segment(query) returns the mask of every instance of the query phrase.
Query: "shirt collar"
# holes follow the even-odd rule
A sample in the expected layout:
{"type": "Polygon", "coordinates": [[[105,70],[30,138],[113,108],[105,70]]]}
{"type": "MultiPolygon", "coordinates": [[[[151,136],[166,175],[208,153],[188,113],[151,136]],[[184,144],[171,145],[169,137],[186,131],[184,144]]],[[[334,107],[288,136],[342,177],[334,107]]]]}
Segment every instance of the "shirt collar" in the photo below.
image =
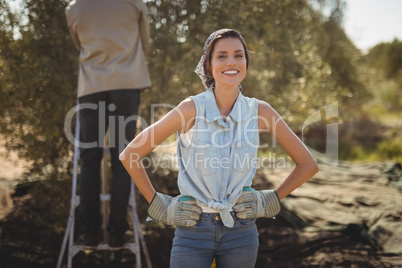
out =
{"type": "MultiPolygon", "coordinates": [[[[222,121],[223,124],[223,122],[219,109],[217,106],[214,94],[212,89],[206,91],[205,101],[206,105],[206,119],[211,122],[216,121],[222,121]]],[[[239,93],[231,112],[230,112],[228,116],[238,123],[240,121],[241,117],[242,107],[241,102],[243,98],[243,94],[239,91],[239,93]]]]}

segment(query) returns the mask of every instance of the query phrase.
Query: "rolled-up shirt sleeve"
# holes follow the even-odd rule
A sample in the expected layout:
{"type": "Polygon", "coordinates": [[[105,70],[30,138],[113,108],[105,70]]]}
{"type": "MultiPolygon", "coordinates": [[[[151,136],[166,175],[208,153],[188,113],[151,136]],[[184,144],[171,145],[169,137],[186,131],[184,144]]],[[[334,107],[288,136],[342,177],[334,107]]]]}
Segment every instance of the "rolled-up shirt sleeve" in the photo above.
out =
{"type": "Polygon", "coordinates": [[[77,33],[75,30],[74,20],[70,11],[71,11],[68,5],[65,10],[65,13],[67,24],[71,38],[77,49],[78,50],[82,49],[81,48],[81,46],[79,38],[77,33]]]}
{"type": "Polygon", "coordinates": [[[150,43],[148,19],[148,14],[147,7],[145,3],[141,1],[141,14],[139,24],[140,32],[140,36],[143,49],[145,53],[148,53],[150,50],[150,43]]]}

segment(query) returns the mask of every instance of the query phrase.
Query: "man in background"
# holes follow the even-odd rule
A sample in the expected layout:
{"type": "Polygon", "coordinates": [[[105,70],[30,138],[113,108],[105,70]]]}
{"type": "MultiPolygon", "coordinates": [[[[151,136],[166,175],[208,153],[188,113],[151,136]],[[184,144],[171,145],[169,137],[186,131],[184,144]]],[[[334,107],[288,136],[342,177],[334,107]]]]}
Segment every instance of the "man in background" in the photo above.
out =
{"type": "Polygon", "coordinates": [[[100,171],[105,133],[109,127],[109,143],[113,176],[111,188],[110,213],[108,228],[110,234],[109,245],[110,250],[120,250],[127,241],[125,234],[128,228],[127,215],[127,209],[130,190],[131,178],[119,160],[119,154],[134,137],[136,130],[136,117],[140,100],[140,91],[151,86],[145,55],[149,51],[148,20],[147,8],[143,0],[74,0],[66,7],[66,18],[72,40],[79,51],[78,100],[81,107],[79,111],[80,141],[84,146],[80,146],[81,171],[79,179],[80,199],[79,214],[82,233],[77,241],[86,249],[96,249],[101,222],[100,211],[100,171]]]}

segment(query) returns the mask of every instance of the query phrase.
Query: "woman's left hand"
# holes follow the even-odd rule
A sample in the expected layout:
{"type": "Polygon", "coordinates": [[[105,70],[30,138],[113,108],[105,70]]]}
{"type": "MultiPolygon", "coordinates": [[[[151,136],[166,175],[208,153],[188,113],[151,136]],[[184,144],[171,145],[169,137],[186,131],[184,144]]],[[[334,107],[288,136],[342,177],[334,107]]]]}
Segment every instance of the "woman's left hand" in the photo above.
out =
{"type": "Polygon", "coordinates": [[[247,219],[263,217],[272,218],[280,212],[280,201],[277,194],[275,190],[268,190],[256,191],[250,187],[244,187],[242,194],[237,201],[233,209],[236,213],[236,216],[240,219],[247,219]]]}

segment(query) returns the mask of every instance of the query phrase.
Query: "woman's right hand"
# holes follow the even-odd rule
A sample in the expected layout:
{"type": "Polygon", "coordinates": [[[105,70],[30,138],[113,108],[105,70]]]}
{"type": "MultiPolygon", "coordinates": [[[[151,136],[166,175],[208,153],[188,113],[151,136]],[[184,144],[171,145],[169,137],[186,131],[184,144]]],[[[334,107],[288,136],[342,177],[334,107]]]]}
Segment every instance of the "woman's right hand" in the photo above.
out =
{"type": "Polygon", "coordinates": [[[161,221],[168,225],[172,225],[190,227],[196,225],[199,219],[202,212],[201,207],[197,205],[195,198],[188,196],[181,196],[173,197],[159,193],[157,192],[152,200],[148,209],[148,213],[151,218],[156,221],[161,221]]]}

